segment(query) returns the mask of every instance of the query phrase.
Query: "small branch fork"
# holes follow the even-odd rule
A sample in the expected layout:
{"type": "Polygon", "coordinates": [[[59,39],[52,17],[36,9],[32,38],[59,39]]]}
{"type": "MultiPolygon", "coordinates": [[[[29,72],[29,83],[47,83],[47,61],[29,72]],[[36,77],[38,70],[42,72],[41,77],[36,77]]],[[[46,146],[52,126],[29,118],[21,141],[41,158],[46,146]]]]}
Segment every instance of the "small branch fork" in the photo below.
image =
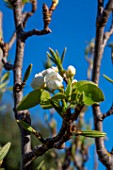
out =
{"type": "MultiPolygon", "coordinates": [[[[35,0],[33,0],[29,3],[31,3],[31,11],[27,12],[23,12],[22,15],[21,33],[21,40],[22,38],[24,42],[27,38],[28,38],[34,35],[39,36],[48,34],[52,32],[49,28],[50,27],[48,27],[51,21],[53,11],[57,8],[56,7],[54,3],[54,1],[52,4],[49,10],[46,4],[43,5],[43,14],[44,28],[41,30],[34,29],[30,31],[26,32],[24,32],[23,28],[25,27],[29,18],[36,12],[37,8],[37,1],[35,0]]],[[[8,53],[15,41],[16,37],[16,32],[14,32],[12,36],[9,41],[10,42],[4,43],[3,39],[0,40],[0,48],[2,49],[3,53],[3,57],[2,61],[4,65],[4,68],[9,71],[13,69],[13,65],[6,61],[8,60],[6,59],[8,55],[8,53]]],[[[13,2],[14,1],[10,0],[10,2],[12,5],[13,7],[13,2]]],[[[22,4],[20,7],[22,8],[22,4]]]]}
{"type": "MultiPolygon", "coordinates": [[[[72,114],[71,113],[69,118],[68,114],[69,116],[68,112],[63,119],[62,125],[61,128],[59,132],[56,136],[52,138],[42,139],[42,136],[41,139],[42,145],[35,146],[35,148],[30,152],[26,154],[25,153],[24,161],[31,163],[33,160],[42,155],[47,151],[50,149],[54,148],[59,149],[63,149],[65,146],[65,142],[71,139],[73,135],[74,131],[76,133],[77,128],[76,130],[75,124],[74,126],[73,123],[75,120],[75,116],[71,116],[74,115],[72,114]]],[[[82,107],[74,111],[77,113],[73,113],[76,114],[79,116],[79,115],[83,107],[84,106],[80,106],[82,107]]],[[[77,120],[77,115],[76,118],[77,120]]]]}
{"type": "MultiPolygon", "coordinates": [[[[104,29],[108,20],[108,18],[112,12],[113,10],[113,0],[109,0],[104,9],[104,0],[98,0],[98,8],[96,26],[96,36],[95,43],[94,60],[93,68],[92,81],[93,81],[98,84],[99,84],[100,70],[101,62],[105,46],[106,46],[107,42],[112,34],[113,34],[113,22],[111,23],[111,27],[109,31],[108,32],[104,32],[104,29]]],[[[96,150],[98,154],[99,160],[105,165],[107,169],[112,170],[113,168],[113,156],[112,152],[110,153],[107,151],[104,145],[104,138],[97,138],[96,140],[95,138],[96,146],[96,150]]],[[[94,118],[94,125],[96,130],[98,130],[102,131],[102,124],[104,119],[109,116],[113,113],[113,105],[109,110],[109,111],[104,114],[103,115],[100,109],[100,105],[94,105],[92,106],[94,118]]]]}

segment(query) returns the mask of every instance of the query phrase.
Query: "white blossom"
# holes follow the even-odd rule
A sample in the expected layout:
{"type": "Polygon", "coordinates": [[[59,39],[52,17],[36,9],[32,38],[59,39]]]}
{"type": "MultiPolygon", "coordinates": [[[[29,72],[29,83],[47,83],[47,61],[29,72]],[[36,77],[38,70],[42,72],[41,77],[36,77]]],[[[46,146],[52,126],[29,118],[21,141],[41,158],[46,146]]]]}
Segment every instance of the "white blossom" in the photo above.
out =
{"type": "Polygon", "coordinates": [[[58,67],[56,67],[52,66],[52,69],[56,72],[58,73],[58,67]]]}
{"type": "Polygon", "coordinates": [[[55,71],[53,68],[49,68],[49,69],[44,70],[41,72],[35,75],[35,76],[31,83],[31,87],[34,89],[39,89],[43,87],[44,87],[44,84],[48,89],[52,90],[55,90],[61,88],[59,87],[63,87],[62,82],[63,82],[63,78],[56,72],[55,71]]]}
{"type": "Polygon", "coordinates": [[[76,68],[75,70],[74,66],[70,65],[71,66],[68,66],[67,72],[67,76],[70,77],[74,76],[76,72],[76,68]]]}
{"type": "Polygon", "coordinates": [[[53,71],[49,73],[44,77],[44,82],[45,82],[47,87],[51,90],[55,90],[60,88],[63,87],[62,82],[63,82],[63,78],[57,73],[53,71]]]}
{"type": "Polygon", "coordinates": [[[53,70],[52,68],[47,68],[49,69],[44,70],[41,72],[44,77],[49,73],[54,71],[53,70]]]}
{"type": "Polygon", "coordinates": [[[38,73],[38,75],[37,73],[31,83],[31,87],[34,89],[40,89],[43,85],[44,87],[44,75],[43,77],[42,73],[38,73]]]}

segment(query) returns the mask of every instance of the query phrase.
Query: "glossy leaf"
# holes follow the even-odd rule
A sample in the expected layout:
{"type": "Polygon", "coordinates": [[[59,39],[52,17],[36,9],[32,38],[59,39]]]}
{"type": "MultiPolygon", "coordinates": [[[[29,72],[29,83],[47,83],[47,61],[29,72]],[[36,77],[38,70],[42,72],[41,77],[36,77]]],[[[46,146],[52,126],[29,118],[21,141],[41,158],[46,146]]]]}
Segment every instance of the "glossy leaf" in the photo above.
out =
{"type": "Polygon", "coordinates": [[[64,48],[63,52],[61,56],[61,62],[62,64],[66,53],[67,48],[64,48]]]}
{"type": "Polygon", "coordinates": [[[54,109],[61,115],[62,111],[62,108],[58,102],[54,100],[50,99],[49,100],[54,109]]]}
{"type": "Polygon", "coordinates": [[[23,128],[31,133],[36,133],[36,130],[34,129],[28,124],[22,120],[17,120],[17,121],[23,128]]]}
{"type": "Polygon", "coordinates": [[[75,135],[81,135],[87,137],[93,138],[100,137],[105,137],[106,135],[106,133],[104,132],[99,131],[95,130],[87,130],[79,131],[79,129],[76,133],[75,131],[75,135]]]}
{"type": "Polygon", "coordinates": [[[56,94],[50,99],[55,100],[66,99],[66,95],[64,93],[60,93],[60,92],[56,94]]]}
{"type": "Polygon", "coordinates": [[[9,141],[7,144],[6,144],[1,148],[0,149],[0,163],[2,161],[8,152],[10,148],[11,144],[9,141]]]}
{"type": "Polygon", "coordinates": [[[26,82],[29,77],[32,70],[32,64],[30,64],[26,70],[24,75],[23,82],[26,82]]]}
{"type": "Polygon", "coordinates": [[[50,95],[49,92],[45,91],[43,91],[43,92],[40,99],[40,104],[43,109],[48,109],[53,108],[49,100],[47,99],[50,99],[50,95]]]}
{"type": "Polygon", "coordinates": [[[103,77],[108,81],[111,83],[113,83],[113,79],[109,78],[107,75],[103,74],[103,77]]]}
{"type": "Polygon", "coordinates": [[[104,96],[102,92],[95,84],[89,84],[91,83],[87,84],[89,83],[85,84],[84,84],[80,86],[76,89],[77,91],[78,92],[83,93],[84,92],[83,100],[84,104],[88,105],[92,105],[92,104],[104,101],[104,96]]]}
{"type": "Polygon", "coordinates": [[[56,64],[60,72],[61,71],[64,70],[62,68],[61,59],[57,50],[56,49],[56,53],[52,48],[49,48],[49,51],[50,53],[47,52],[48,57],[56,64]]]}
{"type": "Polygon", "coordinates": [[[48,99],[50,98],[50,93],[44,90],[45,91],[42,91],[40,98],[40,102],[44,102],[49,100],[48,99]]]}
{"type": "Polygon", "coordinates": [[[39,104],[40,104],[40,102],[47,100],[47,97],[49,97],[49,93],[45,91],[39,90],[35,90],[29,93],[29,94],[25,96],[19,104],[17,108],[18,112],[19,110],[23,110],[31,108],[39,104]]]}
{"type": "Polygon", "coordinates": [[[18,112],[20,110],[24,110],[30,108],[31,108],[39,104],[40,103],[40,99],[42,91],[40,90],[35,90],[29,93],[29,94],[24,97],[23,98],[21,102],[19,104],[17,108],[18,112]]]}
{"type": "Polygon", "coordinates": [[[40,106],[44,109],[49,109],[53,108],[53,107],[50,102],[49,100],[45,101],[44,101],[40,103],[40,106]]]}
{"type": "Polygon", "coordinates": [[[97,84],[91,81],[84,80],[80,80],[82,81],[79,81],[75,83],[72,85],[73,89],[75,89],[85,84],[92,84],[96,86],[99,86],[97,84]]]}
{"type": "Polygon", "coordinates": [[[67,97],[70,97],[72,92],[72,86],[71,81],[69,81],[66,88],[65,93],[67,97]]]}

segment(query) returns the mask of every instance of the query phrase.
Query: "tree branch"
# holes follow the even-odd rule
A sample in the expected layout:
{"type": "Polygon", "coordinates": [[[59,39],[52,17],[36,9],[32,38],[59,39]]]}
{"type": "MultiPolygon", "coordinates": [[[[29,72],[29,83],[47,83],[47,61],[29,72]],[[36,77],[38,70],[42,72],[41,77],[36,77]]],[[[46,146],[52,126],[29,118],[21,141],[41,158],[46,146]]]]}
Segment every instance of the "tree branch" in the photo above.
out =
{"type": "MultiPolygon", "coordinates": [[[[13,92],[14,96],[14,106],[15,118],[18,119],[22,119],[29,124],[31,123],[29,112],[27,110],[23,111],[16,111],[17,106],[20,102],[22,100],[23,94],[22,89],[20,88],[22,81],[22,66],[23,62],[24,48],[25,44],[21,37],[21,36],[23,33],[22,15],[22,7],[21,0],[14,0],[16,1],[10,0],[11,4],[13,7],[14,19],[16,31],[17,38],[16,43],[16,52],[14,64],[14,71],[13,69],[14,75],[14,88],[13,92]]],[[[24,164],[24,156],[26,153],[31,151],[31,141],[29,132],[25,130],[21,127],[20,126],[21,138],[21,149],[22,153],[21,166],[21,170],[29,170],[31,169],[31,165],[30,163],[27,167],[27,164],[24,164]]]]}
{"type": "Polygon", "coordinates": [[[113,113],[113,103],[111,107],[106,113],[105,112],[102,116],[102,119],[106,119],[105,118],[112,115],[113,113]]]}
{"type": "MultiPolygon", "coordinates": [[[[99,9],[103,5],[97,4],[101,6],[99,7],[98,5],[98,13],[96,27],[96,35],[95,46],[94,59],[93,70],[92,81],[93,81],[98,84],[99,83],[100,71],[101,61],[103,54],[105,45],[104,32],[104,28],[108,20],[108,18],[113,9],[113,0],[109,0],[109,1],[106,6],[101,15],[99,15],[100,13],[99,9]],[[103,41],[104,39],[104,43],[103,45],[103,41]]],[[[113,166],[113,164],[111,160],[111,156],[107,151],[104,145],[104,138],[96,138],[95,140],[96,144],[96,148],[100,161],[107,167],[113,166]]],[[[96,130],[98,130],[102,131],[102,119],[99,118],[102,118],[102,114],[100,110],[100,105],[94,105],[92,106],[94,118],[94,125],[96,130]]],[[[106,37],[106,43],[108,39],[106,37]]],[[[99,4],[99,1],[98,2],[99,4]]]]}

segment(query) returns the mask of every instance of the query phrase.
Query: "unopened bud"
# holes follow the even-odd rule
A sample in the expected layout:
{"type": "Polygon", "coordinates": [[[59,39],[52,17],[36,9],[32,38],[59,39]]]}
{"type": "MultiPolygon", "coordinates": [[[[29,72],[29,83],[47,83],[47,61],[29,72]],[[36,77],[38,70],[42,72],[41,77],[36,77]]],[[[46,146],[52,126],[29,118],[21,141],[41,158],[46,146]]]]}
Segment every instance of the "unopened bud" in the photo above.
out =
{"type": "Polygon", "coordinates": [[[68,65],[67,73],[67,77],[71,77],[75,75],[76,74],[76,70],[71,64],[69,67],[68,65]]]}

